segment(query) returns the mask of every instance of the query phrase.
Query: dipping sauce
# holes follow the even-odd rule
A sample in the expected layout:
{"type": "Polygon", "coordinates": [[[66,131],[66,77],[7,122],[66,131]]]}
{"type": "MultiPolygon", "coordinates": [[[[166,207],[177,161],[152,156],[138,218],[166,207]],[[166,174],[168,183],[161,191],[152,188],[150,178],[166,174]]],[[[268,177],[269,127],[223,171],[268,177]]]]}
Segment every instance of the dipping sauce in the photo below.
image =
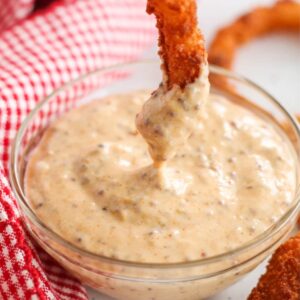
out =
{"type": "MultiPolygon", "coordinates": [[[[134,118],[151,93],[143,91],[107,97],[71,111],[53,123],[46,131],[40,143],[30,157],[26,175],[26,192],[37,215],[53,230],[78,247],[99,254],[128,261],[145,262],[184,262],[220,254],[250,241],[270,227],[286,212],[294,198],[295,188],[295,171],[294,160],[288,142],[270,122],[239,106],[219,96],[211,94],[204,108],[198,112],[198,120],[194,123],[192,132],[161,168],[154,168],[146,143],[136,129],[134,118]]],[[[169,113],[169,123],[176,116],[169,113]]]]}

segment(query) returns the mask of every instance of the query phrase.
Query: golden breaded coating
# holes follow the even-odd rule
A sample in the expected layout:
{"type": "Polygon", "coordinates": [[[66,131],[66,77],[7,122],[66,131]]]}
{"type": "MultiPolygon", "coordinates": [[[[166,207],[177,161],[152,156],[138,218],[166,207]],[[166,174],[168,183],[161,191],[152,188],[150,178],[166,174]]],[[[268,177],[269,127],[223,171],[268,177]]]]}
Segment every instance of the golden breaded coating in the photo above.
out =
{"type": "Polygon", "coordinates": [[[206,53],[205,51],[203,37],[197,27],[197,21],[196,0],[148,0],[147,7],[147,13],[156,15],[157,23],[157,27],[159,31],[159,54],[162,59],[162,64],[166,77],[167,88],[170,89],[175,85],[179,85],[182,89],[188,84],[194,82],[201,72],[201,64],[206,62],[206,53]]]}
{"type": "Polygon", "coordinates": [[[300,232],[298,234],[279,247],[272,257],[267,268],[267,272],[261,277],[257,286],[252,292],[248,298],[248,300],[300,300],[300,232]]]}
{"type": "Polygon", "coordinates": [[[286,31],[300,31],[300,3],[295,1],[285,0],[276,2],[273,6],[267,7],[259,7],[242,16],[229,25],[219,30],[212,43],[209,50],[209,63],[221,66],[230,69],[232,66],[237,48],[258,36],[264,35],[270,32],[285,30],[286,31]]]}

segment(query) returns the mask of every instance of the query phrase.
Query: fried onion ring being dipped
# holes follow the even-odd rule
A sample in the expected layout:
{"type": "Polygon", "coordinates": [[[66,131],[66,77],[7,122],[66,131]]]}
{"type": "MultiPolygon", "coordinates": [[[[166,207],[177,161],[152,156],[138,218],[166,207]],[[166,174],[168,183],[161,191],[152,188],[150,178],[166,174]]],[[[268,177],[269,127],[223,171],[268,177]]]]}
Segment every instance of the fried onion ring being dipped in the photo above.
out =
{"type": "Polygon", "coordinates": [[[252,291],[247,300],[300,300],[300,232],[298,235],[290,239],[276,250],[270,261],[265,274],[261,277],[257,286],[252,291]]]}
{"type": "Polygon", "coordinates": [[[205,50],[203,37],[197,27],[197,19],[196,0],[148,0],[147,8],[147,12],[156,16],[159,35],[159,54],[162,61],[163,81],[161,86],[153,93],[151,98],[147,101],[143,107],[142,112],[137,115],[136,124],[139,131],[148,143],[150,153],[154,162],[154,166],[159,166],[177,151],[176,150],[180,145],[185,142],[193,130],[191,125],[199,113],[209,94],[207,55],[205,50]]]}
{"type": "Polygon", "coordinates": [[[159,31],[159,54],[162,60],[162,68],[166,77],[166,85],[169,90],[175,85],[177,85],[184,89],[186,85],[193,82],[199,77],[201,70],[201,65],[206,62],[206,54],[204,46],[203,37],[197,27],[196,5],[195,0],[148,0],[147,7],[148,14],[154,14],[157,20],[157,27],[159,31]]]}

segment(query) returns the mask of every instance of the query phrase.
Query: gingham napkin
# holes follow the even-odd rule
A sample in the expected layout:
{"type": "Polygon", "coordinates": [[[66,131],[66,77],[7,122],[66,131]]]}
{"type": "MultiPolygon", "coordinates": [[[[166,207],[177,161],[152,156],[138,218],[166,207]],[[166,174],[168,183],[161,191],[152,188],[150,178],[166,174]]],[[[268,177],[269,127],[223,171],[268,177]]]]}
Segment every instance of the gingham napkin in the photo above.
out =
{"type": "Polygon", "coordinates": [[[20,214],[7,179],[7,165],[9,157],[9,147],[14,136],[23,119],[39,100],[63,83],[93,69],[137,58],[146,47],[153,41],[154,29],[153,20],[145,14],[145,0],[73,0],[57,1],[48,8],[25,18],[33,9],[33,0],[0,0],[0,299],[22,300],[27,299],[88,299],[83,287],[44,252],[33,244],[27,234],[20,219],[20,214]]]}

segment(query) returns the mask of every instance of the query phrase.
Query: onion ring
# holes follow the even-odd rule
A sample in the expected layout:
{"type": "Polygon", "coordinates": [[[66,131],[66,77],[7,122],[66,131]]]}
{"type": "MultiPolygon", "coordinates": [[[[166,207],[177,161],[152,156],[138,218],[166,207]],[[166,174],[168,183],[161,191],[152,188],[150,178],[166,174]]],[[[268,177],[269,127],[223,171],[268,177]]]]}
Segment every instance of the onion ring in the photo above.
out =
{"type": "MultiPolygon", "coordinates": [[[[273,6],[267,7],[259,7],[243,15],[230,24],[226,26],[218,31],[210,46],[208,59],[210,64],[217,65],[230,70],[232,68],[236,52],[238,48],[257,37],[265,35],[269,33],[283,31],[300,32],[300,3],[292,0],[282,0],[277,2],[273,6]]],[[[221,76],[215,75],[211,75],[210,80],[215,86],[229,89],[233,89],[228,82],[221,76]]]]}
{"type": "Polygon", "coordinates": [[[271,259],[267,268],[267,272],[260,278],[259,283],[252,291],[247,300],[266,300],[270,299],[277,300],[299,300],[300,294],[300,272],[299,274],[300,266],[300,233],[294,237],[291,238],[277,249],[271,259]]]}
{"type": "Polygon", "coordinates": [[[209,63],[224,67],[224,68],[231,69],[232,67],[236,51],[238,47],[250,41],[256,37],[269,33],[283,30],[288,31],[300,32],[300,3],[288,0],[276,2],[273,6],[267,7],[259,7],[248,13],[247,13],[240,17],[231,24],[219,30],[210,46],[209,53],[209,63]]]}

